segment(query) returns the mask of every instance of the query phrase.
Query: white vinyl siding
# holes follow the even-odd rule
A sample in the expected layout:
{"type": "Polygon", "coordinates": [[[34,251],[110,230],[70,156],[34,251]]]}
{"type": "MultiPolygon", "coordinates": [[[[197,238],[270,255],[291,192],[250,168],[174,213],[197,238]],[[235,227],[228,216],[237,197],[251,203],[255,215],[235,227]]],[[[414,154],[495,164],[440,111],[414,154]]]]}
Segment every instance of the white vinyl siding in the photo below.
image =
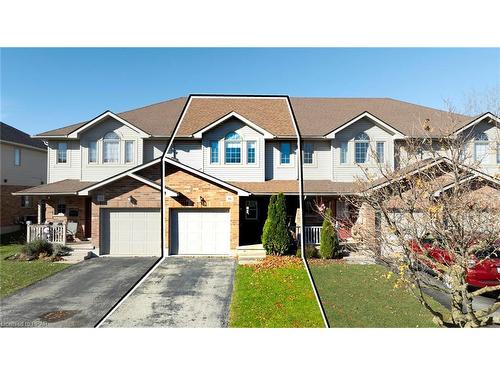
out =
{"type": "Polygon", "coordinates": [[[251,127],[236,119],[230,119],[203,134],[202,145],[203,156],[199,159],[203,162],[203,171],[208,174],[226,181],[264,181],[265,174],[264,163],[265,151],[263,135],[251,127]],[[240,136],[240,163],[226,163],[226,143],[225,136],[232,132],[240,136]],[[217,141],[219,145],[219,163],[211,163],[211,142],[217,141]],[[255,161],[248,163],[248,143],[255,142],[255,161]]]}
{"type": "Polygon", "coordinates": [[[187,165],[195,169],[200,170],[202,169],[202,150],[200,141],[175,141],[173,144],[171,149],[167,156],[174,157],[182,163],[187,165]]]}
{"type": "Polygon", "coordinates": [[[313,164],[308,164],[304,163],[303,173],[304,179],[309,180],[330,180],[332,175],[332,159],[331,142],[327,140],[323,141],[308,141],[308,145],[310,143],[314,151],[313,156],[313,164]]]}
{"type": "Polygon", "coordinates": [[[81,179],[81,159],[80,144],[78,140],[63,142],[67,144],[67,163],[57,163],[58,141],[48,141],[48,163],[49,167],[48,172],[48,183],[55,182],[66,179],[81,179]]]}
{"type": "Polygon", "coordinates": [[[145,140],[143,141],[144,153],[143,162],[145,163],[152,160],[162,156],[164,151],[167,146],[168,141],[164,140],[145,140]]]}
{"type": "Polygon", "coordinates": [[[477,168],[484,172],[494,176],[500,173],[500,166],[498,163],[498,144],[500,141],[500,128],[493,123],[489,123],[486,119],[469,130],[465,130],[463,134],[468,140],[466,148],[466,163],[474,163],[477,168]],[[483,140],[477,138],[483,133],[483,140]]]}
{"type": "Polygon", "coordinates": [[[354,181],[359,177],[363,178],[367,172],[377,175],[380,173],[380,167],[377,163],[376,150],[378,142],[384,142],[384,151],[385,163],[392,165],[394,158],[394,144],[393,135],[386,130],[378,126],[368,119],[362,119],[357,122],[337,133],[335,139],[332,140],[333,152],[333,181],[341,181],[350,182],[354,181]],[[356,164],[356,144],[363,144],[363,140],[356,141],[355,137],[364,131],[369,139],[367,147],[365,142],[363,146],[358,146],[358,161],[365,160],[363,164],[356,164]],[[342,163],[345,157],[345,163],[342,163]]]}
{"type": "Polygon", "coordinates": [[[272,141],[267,141],[265,149],[265,164],[266,180],[275,179],[280,180],[294,180],[298,178],[298,171],[296,161],[297,143],[293,141],[290,141],[291,150],[290,157],[290,164],[286,165],[280,164],[281,155],[280,148],[280,142],[272,141]]]}

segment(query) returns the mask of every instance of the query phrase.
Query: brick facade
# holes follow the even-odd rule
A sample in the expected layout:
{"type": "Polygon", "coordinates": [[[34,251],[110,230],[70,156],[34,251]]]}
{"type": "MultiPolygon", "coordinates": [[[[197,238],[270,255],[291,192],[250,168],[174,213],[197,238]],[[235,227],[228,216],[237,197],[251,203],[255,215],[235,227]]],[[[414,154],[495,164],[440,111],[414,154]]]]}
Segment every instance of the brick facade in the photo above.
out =
{"type": "Polygon", "coordinates": [[[87,197],[77,196],[59,196],[55,195],[53,196],[48,196],[45,201],[46,205],[45,216],[46,221],[55,223],[62,222],[66,223],[70,221],[78,223],[76,237],[81,240],[84,240],[86,236],[86,226],[88,223],[86,220],[87,211],[86,202],[87,197]],[[57,206],[60,202],[66,205],[66,215],[56,215],[57,206]]]}
{"type": "Polygon", "coordinates": [[[179,193],[179,197],[166,197],[165,201],[167,206],[165,222],[167,245],[169,241],[169,230],[170,209],[174,208],[224,208],[229,209],[230,215],[230,246],[234,252],[239,245],[239,196],[235,193],[218,186],[195,175],[191,174],[172,166],[168,166],[167,171],[166,185],[170,189],[179,193]]]}
{"type": "MultiPolygon", "coordinates": [[[[169,221],[171,208],[224,208],[230,210],[230,239],[231,249],[235,250],[239,244],[239,198],[236,194],[188,172],[169,166],[167,170],[166,185],[171,189],[179,193],[178,197],[165,197],[166,210],[165,225],[166,248],[169,249],[169,221]],[[199,202],[202,196],[203,201],[199,202]]],[[[124,177],[92,192],[92,243],[96,248],[100,248],[100,226],[101,208],[161,208],[160,191],[142,183],[130,177],[124,177]],[[97,202],[97,195],[104,195],[104,202],[97,202]]],[[[151,180],[158,182],[161,175],[161,165],[157,164],[140,172],[140,175],[151,180]]]]}
{"type": "Polygon", "coordinates": [[[2,232],[7,232],[11,229],[18,229],[17,227],[20,220],[24,220],[25,216],[32,216],[37,217],[37,198],[33,196],[31,208],[25,208],[21,206],[22,196],[13,196],[11,193],[32,187],[30,186],[8,185],[0,185],[0,199],[1,203],[0,212],[0,228],[2,232]]]}

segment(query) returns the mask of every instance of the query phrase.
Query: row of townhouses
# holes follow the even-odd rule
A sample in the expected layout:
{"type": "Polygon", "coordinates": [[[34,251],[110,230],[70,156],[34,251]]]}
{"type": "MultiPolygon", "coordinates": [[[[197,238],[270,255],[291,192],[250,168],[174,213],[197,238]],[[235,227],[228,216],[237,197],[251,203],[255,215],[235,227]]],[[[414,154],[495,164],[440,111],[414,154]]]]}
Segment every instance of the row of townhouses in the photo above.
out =
{"type": "MultiPolygon", "coordinates": [[[[402,168],[410,141],[424,137],[436,141],[422,146],[421,157],[425,161],[433,147],[441,147],[439,140],[448,131],[466,137],[469,157],[477,162],[478,172],[494,181],[500,170],[499,119],[489,112],[472,118],[387,98],[354,99],[340,98],[291,98],[284,96],[223,96],[193,95],[186,98],[179,98],[116,114],[110,111],[83,122],[49,131],[33,136],[47,144],[47,183],[13,193],[31,199],[39,206],[37,221],[71,225],[76,240],[90,245],[97,255],[160,255],[162,242],[165,254],[236,254],[243,246],[259,244],[270,195],[285,193],[290,224],[295,225],[298,220],[299,176],[302,172],[305,202],[327,201],[338,218],[349,214],[343,196],[355,192],[356,179],[368,173],[378,177],[381,164],[391,169],[402,168]],[[302,153],[298,158],[299,140],[302,153]]],[[[304,204],[304,221],[308,225],[316,225],[321,221],[308,204],[304,204]]]]}

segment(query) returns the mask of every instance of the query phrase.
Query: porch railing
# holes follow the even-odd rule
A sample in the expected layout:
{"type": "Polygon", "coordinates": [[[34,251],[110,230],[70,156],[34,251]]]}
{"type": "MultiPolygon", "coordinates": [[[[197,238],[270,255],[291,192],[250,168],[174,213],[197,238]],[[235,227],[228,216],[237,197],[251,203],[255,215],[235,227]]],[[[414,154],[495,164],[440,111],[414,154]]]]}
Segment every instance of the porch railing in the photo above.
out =
{"type": "MultiPolygon", "coordinates": [[[[315,245],[320,243],[321,231],[322,227],[320,226],[305,226],[304,235],[304,243],[307,244],[315,244],[315,245]]],[[[295,231],[297,239],[300,243],[301,230],[301,226],[295,228],[295,231]]]]}
{"type": "Polygon", "coordinates": [[[27,227],[27,242],[31,242],[40,239],[44,239],[52,243],[66,244],[66,224],[51,225],[37,224],[28,224],[27,227]]]}

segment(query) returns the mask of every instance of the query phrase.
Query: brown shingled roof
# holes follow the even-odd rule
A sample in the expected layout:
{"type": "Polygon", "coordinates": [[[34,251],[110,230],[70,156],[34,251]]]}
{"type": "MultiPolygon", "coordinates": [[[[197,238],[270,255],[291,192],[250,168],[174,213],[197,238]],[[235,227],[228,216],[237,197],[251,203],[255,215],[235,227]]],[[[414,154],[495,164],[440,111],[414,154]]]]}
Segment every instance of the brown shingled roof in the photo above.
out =
{"type": "MultiPolygon", "coordinates": [[[[170,137],[173,131],[187,99],[186,97],[182,97],[131,110],[116,114],[145,132],[154,136],[163,137],[170,137]]],[[[84,125],[89,121],[85,121],[72,125],[38,134],[38,136],[64,136],[84,125]]]]}
{"type": "Polygon", "coordinates": [[[96,183],[97,182],[82,181],[74,179],[66,179],[60,181],[48,184],[41,185],[26,189],[15,192],[13,195],[39,195],[62,194],[66,194],[71,195],[75,194],[80,190],[84,189],[96,183]]]}
{"type": "Polygon", "coordinates": [[[290,137],[295,137],[296,135],[288,105],[287,98],[283,97],[264,98],[262,97],[193,97],[187,108],[183,119],[179,126],[177,135],[183,137],[191,135],[220,119],[232,112],[235,112],[249,120],[260,127],[276,136],[290,137]]]}
{"type": "Polygon", "coordinates": [[[450,133],[449,125],[453,122],[455,130],[474,119],[474,118],[457,114],[450,118],[449,112],[422,106],[388,98],[296,98],[290,98],[302,137],[323,136],[338,128],[366,111],[408,136],[424,136],[429,134],[423,130],[422,124],[428,119],[427,123],[432,130],[428,133],[432,135],[438,135],[442,132],[450,133]]]}
{"type": "MultiPolygon", "coordinates": [[[[296,180],[269,180],[262,182],[231,182],[229,183],[254,194],[274,194],[278,193],[291,194],[299,194],[299,182],[296,180]]],[[[336,182],[328,180],[304,180],[304,194],[343,194],[353,192],[356,187],[356,184],[351,182],[336,182]]]]}
{"type": "MultiPolygon", "coordinates": [[[[323,136],[338,128],[364,112],[368,112],[408,136],[425,136],[429,134],[437,136],[450,131],[450,126],[457,129],[472,121],[473,117],[456,114],[452,116],[448,112],[388,98],[308,98],[292,97],[290,99],[302,137],[318,137],[323,136]],[[428,134],[422,127],[425,122],[431,130],[428,134]]],[[[189,136],[232,112],[238,113],[276,136],[287,137],[294,137],[295,133],[285,97],[276,97],[272,99],[261,97],[210,97],[194,96],[179,129],[178,136],[189,136]]],[[[170,137],[186,102],[185,96],[144,107],[119,113],[118,115],[142,130],[154,136],[170,137]]],[[[86,121],[80,123],[42,133],[38,136],[64,136],[84,125],[86,121]]]]}
{"type": "Polygon", "coordinates": [[[0,122],[0,140],[2,141],[16,143],[25,145],[37,148],[46,152],[47,148],[45,144],[40,140],[30,138],[30,135],[3,122],[0,122]]]}

